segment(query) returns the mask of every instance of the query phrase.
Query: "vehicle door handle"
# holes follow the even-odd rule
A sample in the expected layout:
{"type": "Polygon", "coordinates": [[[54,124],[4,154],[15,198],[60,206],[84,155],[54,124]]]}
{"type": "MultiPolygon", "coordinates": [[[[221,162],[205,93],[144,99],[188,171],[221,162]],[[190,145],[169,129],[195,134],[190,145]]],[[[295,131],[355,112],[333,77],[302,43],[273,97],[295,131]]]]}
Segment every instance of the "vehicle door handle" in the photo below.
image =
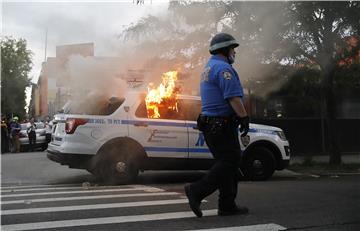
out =
{"type": "Polygon", "coordinates": [[[199,130],[198,126],[196,126],[191,128],[195,129],[193,130],[199,130]]]}
{"type": "Polygon", "coordinates": [[[140,122],[136,123],[134,123],[134,126],[141,127],[139,126],[144,127],[148,127],[148,124],[140,122]]]}

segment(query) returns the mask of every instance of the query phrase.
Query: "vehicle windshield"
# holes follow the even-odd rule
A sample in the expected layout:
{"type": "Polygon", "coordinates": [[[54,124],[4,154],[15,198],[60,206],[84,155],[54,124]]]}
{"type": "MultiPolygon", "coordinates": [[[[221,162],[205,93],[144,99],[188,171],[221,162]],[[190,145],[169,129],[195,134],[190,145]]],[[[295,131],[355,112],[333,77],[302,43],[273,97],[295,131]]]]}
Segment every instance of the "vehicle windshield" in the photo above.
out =
{"type": "Polygon", "coordinates": [[[26,130],[27,128],[27,123],[23,123],[22,125],[21,123],[21,130],[26,130]]]}
{"type": "Polygon", "coordinates": [[[45,127],[44,123],[40,122],[35,122],[36,128],[37,129],[44,129],[45,127]]]}
{"type": "MultiPolygon", "coordinates": [[[[45,128],[45,124],[42,122],[35,122],[36,128],[37,129],[43,129],[45,128]]],[[[31,123],[22,123],[21,126],[21,130],[26,130],[30,124],[31,123]]]]}
{"type": "Polygon", "coordinates": [[[107,100],[95,100],[90,102],[85,100],[81,102],[68,101],[59,112],[65,114],[76,114],[97,115],[110,115],[116,111],[123,103],[125,100],[124,98],[112,97],[107,100]]]}

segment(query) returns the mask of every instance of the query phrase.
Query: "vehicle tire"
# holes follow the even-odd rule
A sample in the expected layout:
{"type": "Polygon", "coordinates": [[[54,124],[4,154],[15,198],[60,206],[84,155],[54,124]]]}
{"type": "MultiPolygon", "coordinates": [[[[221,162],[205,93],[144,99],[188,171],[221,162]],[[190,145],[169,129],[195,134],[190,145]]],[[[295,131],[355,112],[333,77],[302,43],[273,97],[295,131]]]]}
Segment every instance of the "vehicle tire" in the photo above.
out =
{"type": "Polygon", "coordinates": [[[111,141],[104,145],[94,157],[91,165],[95,167],[90,171],[104,182],[111,184],[125,184],[135,182],[138,176],[139,172],[140,162],[142,157],[141,152],[142,151],[138,144],[133,141],[120,139],[116,141],[111,141]]]}
{"type": "Polygon", "coordinates": [[[41,151],[43,151],[47,150],[47,143],[46,145],[42,145],[41,147],[41,151]]]}
{"type": "MultiPolygon", "coordinates": [[[[20,152],[28,152],[29,150],[30,149],[26,146],[20,146],[20,152]]],[[[15,147],[14,148],[15,150],[15,147]]]]}
{"type": "Polygon", "coordinates": [[[275,170],[276,164],[276,162],[274,156],[270,150],[268,148],[264,147],[255,147],[251,149],[251,150],[244,158],[242,165],[242,171],[246,178],[247,179],[254,181],[263,181],[269,179],[273,174],[275,170]]]}

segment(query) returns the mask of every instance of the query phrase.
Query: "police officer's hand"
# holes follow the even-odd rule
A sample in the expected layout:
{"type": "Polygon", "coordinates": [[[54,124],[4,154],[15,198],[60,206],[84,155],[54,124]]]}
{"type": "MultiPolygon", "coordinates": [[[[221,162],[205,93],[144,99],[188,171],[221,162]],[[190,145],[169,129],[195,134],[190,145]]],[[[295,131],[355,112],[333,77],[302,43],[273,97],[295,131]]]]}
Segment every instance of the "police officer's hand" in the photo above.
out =
{"type": "Polygon", "coordinates": [[[240,132],[242,133],[241,135],[242,137],[246,136],[249,130],[249,126],[250,120],[249,116],[244,116],[246,117],[238,117],[238,119],[240,126],[240,132]]]}

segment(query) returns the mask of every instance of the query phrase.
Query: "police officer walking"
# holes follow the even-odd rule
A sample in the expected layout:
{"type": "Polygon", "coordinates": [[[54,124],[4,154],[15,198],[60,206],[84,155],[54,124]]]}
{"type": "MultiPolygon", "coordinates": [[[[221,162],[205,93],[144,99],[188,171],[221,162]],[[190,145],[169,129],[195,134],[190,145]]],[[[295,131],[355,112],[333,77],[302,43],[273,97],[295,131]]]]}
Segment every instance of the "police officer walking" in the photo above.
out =
{"type": "Polygon", "coordinates": [[[242,102],[243,90],[237,73],[232,66],[235,60],[235,48],[239,45],[235,38],[229,34],[223,33],[218,33],[211,39],[209,51],[212,56],[206,65],[201,76],[200,88],[202,104],[202,111],[198,119],[198,129],[204,133],[205,140],[216,162],[207,174],[201,180],[185,186],[185,192],[188,199],[190,207],[197,217],[202,217],[202,212],[200,208],[201,201],[218,189],[219,190],[218,211],[218,216],[223,216],[248,213],[248,208],[235,205],[235,199],[237,194],[238,176],[238,170],[241,159],[241,151],[238,136],[239,124],[240,128],[241,136],[245,136],[248,132],[249,128],[249,118],[242,102]]]}
{"type": "Polygon", "coordinates": [[[34,118],[32,118],[29,123],[27,127],[27,131],[29,142],[29,152],[34,151],[34,148],[36,144],[36,125],[34,121],[35,121],[34,118]]]}

